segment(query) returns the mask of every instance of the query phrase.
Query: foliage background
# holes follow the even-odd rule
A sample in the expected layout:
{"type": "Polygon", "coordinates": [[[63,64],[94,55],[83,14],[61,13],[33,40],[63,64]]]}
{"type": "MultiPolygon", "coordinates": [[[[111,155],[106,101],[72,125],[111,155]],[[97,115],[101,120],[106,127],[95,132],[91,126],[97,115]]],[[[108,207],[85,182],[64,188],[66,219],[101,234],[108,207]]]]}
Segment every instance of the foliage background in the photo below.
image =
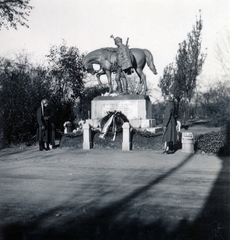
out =
{"type": "Polygon", "coordinates": [[[56,128],[63,130],[63,125],[65,121],[71,121],[75,120],[74,107],[76,104],[76,99],[80,98],[84,88],[82,66],[82,60],[83,54],[81,55],[76,47],[67,47],[65,42],[58,46],[52,47],[49,54],[47,55],[48,63],[46,66],[36,66],[30,63],[27,56],[23,54],[18,56],[13,60],[2,58],[0,60],[0,84],[1,88],[0,103],[0,120],[1,146],[7,146],[13,144],[35,140],[36,128],[36,111],[40,104],[41,100],[45,98],[49,100],[54,117],[53,122],[56,128]]]}
{"type": "MultiPolygon", "coordinates": [[[[58,57],[50,60],[50,64],[42,66],[35,65],[30,63],[28,56],[22,54],[17,56],[14,60],[2,58],[0,60],[0,122],[0,131],[1,147],[24,142],[30,143],[36,133],[36,110],[40,105],[40,101],[45,98],[49,99],[55,116],[54,123],[57,129],[64,130],[63,125],[65,121],[70,121],[76,123],[81,119],[88,119],[92,99],[97,96],[108,91],[107,85],[101,87],[97,86],[85,87],[85,79],[88,77],[82,72],[81,65],[82,54],[79,58],[79,63],[78,68],[76,70],[75,59],[72,55],[69,59],[68,54],[73,54],[80,55],[76,48],[69,51],[69,47],[64,44],[65,49],[64,60],[71,59],[74,61],[69,61],[69,67],[74,66],[77,77],[69,77],[69,71],[65,71],[66,65],[66,61],[62,61],[60,53],[61,46],[54,48],[58,57]],[[63,68],[59,67],[59,71],[57,71],[57,65],[56,61],[61,65],[63,62],[63,68]],[[74,92],[72,88],[78,89],[74,92]],[[70,90],[66,91],[67,87],[70,90]]],[[[192,124],[200,120],[207,120],[211,126],[224,126],[230,118],[230,85],[228,80],[217,83],[204,91],[195,89],[194,93],[189,105],[186,105],[188,116],[187,123],[192,124]]],[[[158,102],[152,105],[153,113],[152,117],[156,119],[158,125],[162,124],[165,102],[158,102]]],[[[180,106],[183,110],[183,100],[180,106]]],[[[180,121],[180,114],[178,118],[180,121]]]]}

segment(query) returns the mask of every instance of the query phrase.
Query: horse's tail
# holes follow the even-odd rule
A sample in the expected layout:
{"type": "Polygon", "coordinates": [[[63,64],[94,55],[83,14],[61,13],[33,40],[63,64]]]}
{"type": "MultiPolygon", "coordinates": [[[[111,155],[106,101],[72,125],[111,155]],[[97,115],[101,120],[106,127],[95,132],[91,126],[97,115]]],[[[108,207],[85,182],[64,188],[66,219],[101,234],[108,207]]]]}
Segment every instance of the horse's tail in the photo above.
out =
{"type": "Polygon", "coordinates": [[[157,73],[156,66],[155,68],[153,57],[150,51],[146,49],[143,49],[144,52],[146,57],[146,61],[148,66],[152,72],[156,75],[157,73]]]}

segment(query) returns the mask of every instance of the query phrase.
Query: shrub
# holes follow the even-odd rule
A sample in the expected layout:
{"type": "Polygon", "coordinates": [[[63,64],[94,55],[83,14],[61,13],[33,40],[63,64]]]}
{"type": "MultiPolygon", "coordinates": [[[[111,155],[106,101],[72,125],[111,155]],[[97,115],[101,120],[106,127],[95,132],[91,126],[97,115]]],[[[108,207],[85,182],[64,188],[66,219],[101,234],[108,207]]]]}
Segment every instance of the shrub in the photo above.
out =
{"type": "Polygon", "coordinates": [[[197,150],[200,150],[206,153],[210,154],[210,153],[214,154],[225,155],[230,155],[230,148],[229,150],[230,143],[230,139],[229,141],[230,135],[230,125],[228,121],[228,124],[220,129],[220,131],[216,132],[213,131],[209,133],[204,134],[199,136],[197,140],[197,150]]]}
{"type": "MultiPolygon", "coordinates": [[[[152,133],[135,129],[131,132],[132,149],[135,150],[161,150],[162,148],[162,135],[160,134],[156,135],[152,133]]],[[[111,128],[110,128],[108,133],[106,134],[104,139],[98,136],[102,133],[99,131],[92,131],[92,136],[93,148],[96,149],[122,149],[122,142],[123,140],[122,129],[119,129],[122,131],[117,132],[116,136],[114,141],[113,142],[114,133],[113,133],[111,128]]],[[[83,142],[83,138],[82,133],[71,133],[63,135],[63,136],[60,143],[60,147],[71,147],[79,149],[82,149],[83,142]]]]}

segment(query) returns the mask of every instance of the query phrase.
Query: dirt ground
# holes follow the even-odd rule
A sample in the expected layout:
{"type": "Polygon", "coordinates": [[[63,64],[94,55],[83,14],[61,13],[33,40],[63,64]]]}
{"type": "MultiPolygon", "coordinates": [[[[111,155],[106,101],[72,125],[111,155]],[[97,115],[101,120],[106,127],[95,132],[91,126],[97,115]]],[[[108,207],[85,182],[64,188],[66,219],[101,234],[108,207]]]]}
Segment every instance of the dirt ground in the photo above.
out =
{"type": "Polygon", "coordinates": [[[166,155],[159,151],[142,151],[102,150],[98,149],[84,150],[77,150],[73,148],[58,148],[47,151],[38,151],[38,145],[29,147],[4,149],[0,151],[0,240],[77,239],[135,239],[145,240],[150,239],[212,239],[225,240],[230,239],[230,192],[229,157],[222,158],[212,155],[183,153],[179,150],[174,154],[166,155]]]}

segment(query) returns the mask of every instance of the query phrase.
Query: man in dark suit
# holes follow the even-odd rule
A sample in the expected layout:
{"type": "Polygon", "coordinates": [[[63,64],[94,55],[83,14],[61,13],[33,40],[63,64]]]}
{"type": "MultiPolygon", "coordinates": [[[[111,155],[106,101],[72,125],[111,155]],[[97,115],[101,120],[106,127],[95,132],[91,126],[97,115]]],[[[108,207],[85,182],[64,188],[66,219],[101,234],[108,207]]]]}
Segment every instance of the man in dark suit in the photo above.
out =
{"type": "Polygon", "coordinates": [[[41,106],[38,108],[36,113],[38,126],[37,133],[37,139],[39,142],[39,150],[42,151],[45,149],[46,150],[50,150],[49,144],[52,144],[54,147],[54,136],[53,132],[54,128],[52,123],[51,125],[51,119],[49,106],[49,102],[47,99],[43,99],[41,102],[41,106]],[[45,146],[46,143],[46,148],[45,146]]]}

